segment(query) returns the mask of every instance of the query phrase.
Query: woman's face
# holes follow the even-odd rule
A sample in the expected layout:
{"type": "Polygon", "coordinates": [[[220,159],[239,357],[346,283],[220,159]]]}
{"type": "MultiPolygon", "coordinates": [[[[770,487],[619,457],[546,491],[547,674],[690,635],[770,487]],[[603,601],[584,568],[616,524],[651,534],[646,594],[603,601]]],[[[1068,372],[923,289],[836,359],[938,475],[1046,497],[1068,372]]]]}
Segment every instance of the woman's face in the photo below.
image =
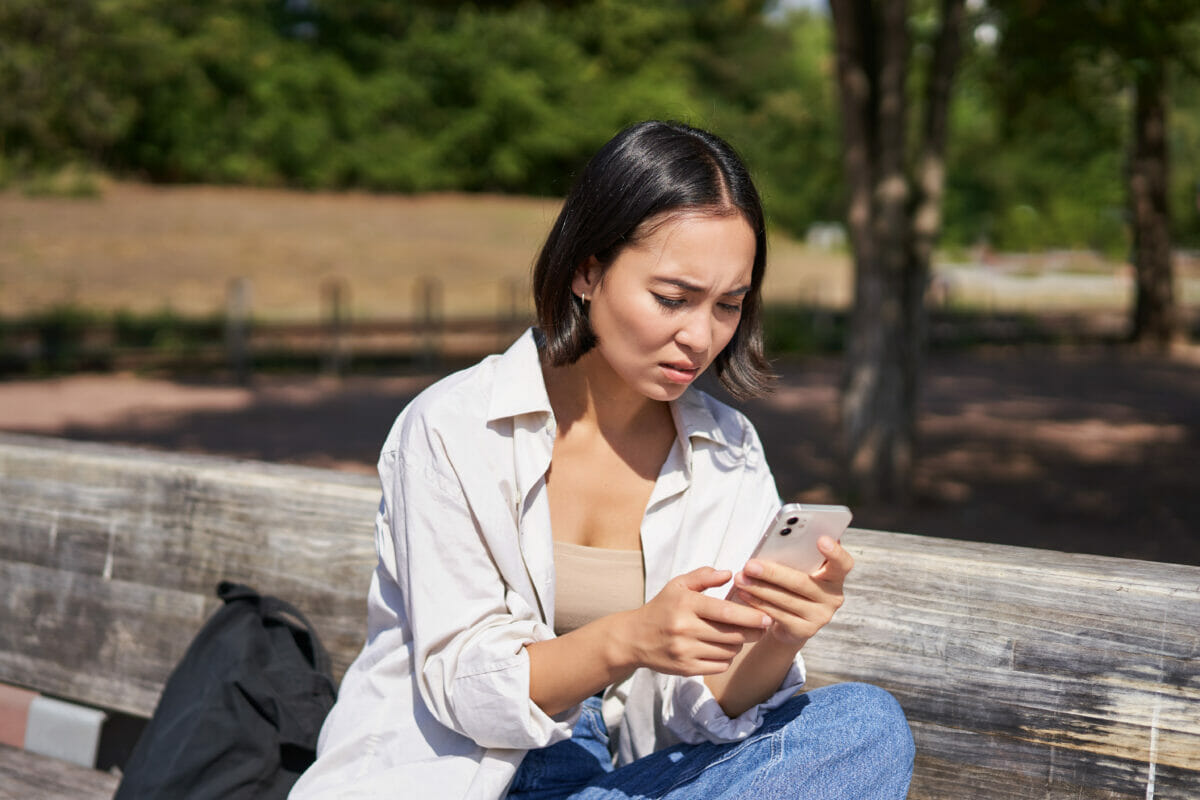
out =
{"type": "Polygon", "coordinates": [[[676,213],[668,216],[645,239],[622,250],[605,271],[593,258],[577,274],[572,287],[576,295],[585,294],[590,302],[589,320],[598,341],[596,350],[604,363],[632,389],[651,400],[674,400],[706,369],[729,342],[737,328],[745,295],[749,292],[756,249],[755,233],[741,214],[676,213]]]}

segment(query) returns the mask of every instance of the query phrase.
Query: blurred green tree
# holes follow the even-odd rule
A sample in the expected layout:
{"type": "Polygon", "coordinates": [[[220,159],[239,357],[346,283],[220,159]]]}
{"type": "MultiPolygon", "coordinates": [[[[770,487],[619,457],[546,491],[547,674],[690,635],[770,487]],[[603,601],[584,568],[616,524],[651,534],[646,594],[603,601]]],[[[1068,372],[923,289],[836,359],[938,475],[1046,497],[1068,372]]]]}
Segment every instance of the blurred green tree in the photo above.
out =
{"type": "Polygon", "coordinates": [[[1192,0],[1097,0],[1087,3],[1048,3],[1041,0],[994,0],[1001,36],[999,61],[1008,106],[1022,110],[1031,98],[1047,98],[1078,108],[1125,89],[1133,96],[1127,103],[1130,120],[1129,151],[1125,168],[1136,290],[1132,329],[1133,341],[1158,349],[1166,348],[1181,335],[1172,262],[1168,141],[1169,76],[1174,68],[1200,74],[1195,54],[1200,46],[1200,6],[1192,0]]]}
{"type": "Polygon", "coordinates": [[[6,0],[0,4],[0,132],[0,168],[5,157],[20,166],[41,162],[59,165],[72,160],[98,161],[127,130],[136,109],[122,86],[129,77],[123,60],[129,56],[128,41],[118,35],[131,20],[120,3],[108,5],[72,0],[6,0]],[[105,52],[110,41],[115,51],[105,52]]]}
{"type": "Polygon", "coordinates": [[[1121,178],[1126,114],[1120,93],[1098,90],[1088,102],[1069,103],[1046,94],[1027,92],[1018,103],[1009,102],[1001,85],[1007,80],[993,37],[996,33],[986,17],[973,19],[979,40],[966,50],[951,111],[952,136],[949,141],[944,241],[959,245],[983,245],[991,249],[1026,252],[1057,248],[1093,249],[1115,258],[1124,258],[1129,246],[1121,178]]]}

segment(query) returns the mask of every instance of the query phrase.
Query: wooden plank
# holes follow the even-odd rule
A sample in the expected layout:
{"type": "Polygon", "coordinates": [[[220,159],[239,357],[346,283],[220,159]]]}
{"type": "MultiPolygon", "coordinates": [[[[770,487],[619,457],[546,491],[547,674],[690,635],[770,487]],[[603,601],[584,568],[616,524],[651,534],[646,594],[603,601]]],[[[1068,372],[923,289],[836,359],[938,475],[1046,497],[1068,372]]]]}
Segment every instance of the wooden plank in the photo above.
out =
{"type": "MultiPolygon", "coordinates": [[[[377,482],[365,477],[215,458],[169,456],[110,446],[54,443],[32,437],[2,436],[0,440],[0,517],[4,520],[0,546],[0,563],[44,568],[26,594],[9,596],[9,613],[0,623],[0,650],[9,651],[29,633],[21,619],[83,616],[96,632],[28,642],[29,646],[84,674],[99,644],[123,637],[121,617],[149,616],[148,629],[182,624],[172,614],[182,592],[203,619],[217,606],[213,589],[221,579],[237,580],[296,603],[312,621],[332,656],[338,678],[360,649],[365,632],[365,597],[374,560],[372,523],[379,496],[377,482]],[[104,587],[112,603],[92,608],[95,596],[104,587]]],[[[141,675],[150,681],[182,652],[160,650],[157,641],[138,636],[124,641],[130,657],[158,665],[141,675]]],[[[45,664],[9,661],[3,679],[56,692],[62,688],[43,684],[45,664]]],[[[137,712],[139,701],[115,707],[137,712]]],[[[163,627],[179,639],[178,629],[163,627]]]]}
{"type": "Polygon", "coordinates": [[[80,766],[56,759],[24,751],[0,744],[0,800],[27,800],[32,797],[41,800],[85,800],[113,797],[119,782],[118,777],[109,773],[80,766]]]}
{"type": "Polygon", "coordinates": [[[204,598],[188,592],[177,592],[31,565],[0,561],[0,584],[11,588],[1,597],[3,615],[0,619],[0,672],[5,681],[26,685],[48,694],[144,716],[151,715],[166,678],[205,619],[207,610],[204,598]]]}
{"type": "Polygon", "coordinates": [[[816,683],[837,679],[865,680],[886,687],[897,696],[912,722],[922,760],[914,790],[914,797],[955,796],[938,786],[960,786],[967,776],[990,787],[984,796],[1002,798],[1060,797],[1145,797],[1152,779],[1159,797],[1191,797],[1200,780],[1200,568],[969,543],[855,530],[844,541],[856,558],[845,605],[831,625],[805,649],[816,683]]]}
{"type": "Polygon", "coordinates": [[[997,800],[1143,800],[1147,795],[1082,787],[1078,773],[1059,763],[1053,750],[1048,755],[1040,747],[1021,741],[925,723],[913,723],[917,751],[916,768],[909,794],[910,800],[961,800],[966,797],[997,800]],[[987,765],[992,760],[978,757],[998,750],[1004,751],[1009,765],[1003,768],[987,765]]]}

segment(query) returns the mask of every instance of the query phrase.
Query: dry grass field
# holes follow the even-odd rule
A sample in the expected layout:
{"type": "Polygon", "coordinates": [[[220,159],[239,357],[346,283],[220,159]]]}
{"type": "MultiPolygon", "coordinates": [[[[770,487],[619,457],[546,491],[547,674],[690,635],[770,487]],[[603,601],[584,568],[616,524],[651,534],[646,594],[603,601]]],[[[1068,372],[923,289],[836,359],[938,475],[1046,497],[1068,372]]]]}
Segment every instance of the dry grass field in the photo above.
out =
{"type": "MultiPolygon", "coordinates": [[[[532,261],[557,212],[558,200],[455,194],[408,196],[294,191],[204,186],[168,187],[108,182],[96,198],[30,197],[12,190],[0,192],[0,318],[22,317],[56,307],[202,317],[223,312],[232,281],[249,280],[251,313],[260,321],[315,321],[321,317],[324,288],[335,281],[345,288],[350,316],[358,320],[405,319],[422,314],[420,282],[432,277],[441,283],[441,310],[447,317],[491,315],[531,310],[527,282],[532,261]]],[[[1021,256],[1003,253],[961,263],[938,263],[933,288],[934,300],[985,310],[1121,312],[1132,300],[1132,278],[1128,266],[1106,262],[1091,253],[1075,252],[1021,256]]],[[[768,302],[846,307],[851,295],[851,267],[846,254],[812,249],[785,235],[772,236],[765,292],[768,302]]],[[[1180,299],[1193,314],[1200,305],[1200,257],[1178,258],[1180,299]]]]}
{"type": "MultiPolygon", "coordinates": [[[[266,320],[316,320],[321,311],[321,286],[336,279],[348,286],[351,315],[360,319],[399,318],[416,314],[416,282],[429,276],[442,281],[444,312],[449,316],[509,312],[516,283],[518,301],[528,303],[527,280],[532,261],[558,210],[557,200],[450,194],[413,197],[351,193],[312,193],[220,187],[159,187],[118,183],[106,185],[100,198],[31,198],[15,192],[0,192],[0,316],[18,316],[64,304],[101,311],[157,312],[167,309],[183,315],[207,315],[222,310],[231,280],[249,278],[253,315],[266,320]]],[[[845,304],[850,292],[849,262],[844,256],[811,253],[799,244],[781,237],[773,241],[767,295],[774,300],[845,304]]]]}

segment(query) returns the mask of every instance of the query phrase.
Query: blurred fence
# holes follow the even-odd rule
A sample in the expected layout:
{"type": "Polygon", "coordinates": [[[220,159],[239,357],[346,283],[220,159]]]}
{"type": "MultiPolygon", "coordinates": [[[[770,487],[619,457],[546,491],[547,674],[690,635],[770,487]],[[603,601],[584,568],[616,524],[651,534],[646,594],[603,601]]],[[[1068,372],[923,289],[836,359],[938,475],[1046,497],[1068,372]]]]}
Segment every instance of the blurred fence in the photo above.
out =
{"type": "Polygon", "coordinates": [[[433,369],[445,361],[473,358],[505,348],[533,321],[521,298],[525,290],[506,281],[500,288],[509,301],[493,314],[446,316],[443,305],[445,283],[436,277],[423,277],[414,284],[414,313],[406,318],[363,320],[352,319],[345,282],[331,281],[321,286],[322,310],[320,319],[309,321],[257,320],[253,314],[250,283],[242,278],[230,283],[224,313],[207,319],[102,317],[81,312],[58,312],[36,319],[9,322],[0,328],[0,372],[53,372],[94,369],[115,370],[179,369],[202,370],[227,369],[244,381],[254,369],[266,366],[316,367],[329,374],[343,374],[357,362],[408,361],[433,369]]]}
{"type": "MultiPolygon", "coordinates": [[[[255,318],[250,283],[242,278],[230,283],[223,312],[209,317],[101,315],[67,310],[35,318],[0,323],[0,374],[40,374],[92,370],[164,370],[178,372],[227,372],[243,382],[257,369],[295,368],[340,376],[350,370],[406,364],[421,369],[439,369],[448,363],[466,362],[504,349],[533,321],[523,281],[502,280],[491,313],[446,313],[446,285],[441,278],[425,276],[415,281],[409,316],[389,319],[355,319],[350,310],[348,286],[341,279],[320,285],[321,309],[317,319],[296,321],[255,318]]],[[[931,286],[927,332],[930,347],[942,349],[990,344],[1064,344],[1117,343],[1128,337],[1130,319],[1126,310],[1104,309],[1026,311],[957,305],[931,286]]],[[[768,304],[764,321],[769,354],[840,352],[846,336],[847,312],[820,303],[768,304]]],[[[1185,327],[1193,338],[1200,338],[1200,307],[1180,307],[1185,327]]]]}

